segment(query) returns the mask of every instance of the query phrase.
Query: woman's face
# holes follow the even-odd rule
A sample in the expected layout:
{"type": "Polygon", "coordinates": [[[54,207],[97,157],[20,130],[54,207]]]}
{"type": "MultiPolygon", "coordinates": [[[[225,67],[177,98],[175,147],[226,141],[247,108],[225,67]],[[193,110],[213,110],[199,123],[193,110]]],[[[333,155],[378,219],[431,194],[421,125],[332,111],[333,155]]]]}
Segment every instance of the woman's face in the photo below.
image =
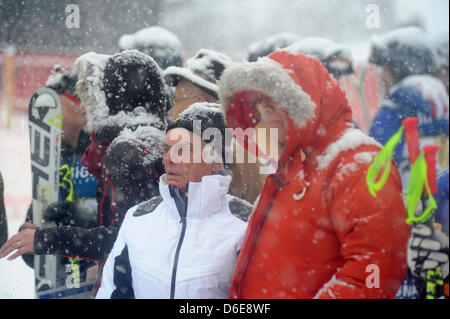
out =
{"type": "MultiPolygon", "coordinates": [[[[275,100],[270,97],[266,95],[262,95],[256,104],[257,109],[260,113],[261,119],[262,124],[268,129],[274,128],[278,130],[277,138],[277,142],[283,145],[286,143],[286,138],[288,126],[288,119],[286,113],[275,100]]],[[[274,135],[270,134],[271,138],[274,135]]]]}

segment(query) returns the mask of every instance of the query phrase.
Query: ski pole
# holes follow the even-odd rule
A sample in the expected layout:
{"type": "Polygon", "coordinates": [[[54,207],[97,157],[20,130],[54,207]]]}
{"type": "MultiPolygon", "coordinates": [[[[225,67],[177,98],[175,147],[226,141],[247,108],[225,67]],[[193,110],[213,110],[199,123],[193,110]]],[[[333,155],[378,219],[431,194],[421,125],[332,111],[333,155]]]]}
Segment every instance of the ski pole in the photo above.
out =
{"type": "Polygon", "coordinates": [[[384,186],[389,176],[392,163],[393,153],[395,149],[401,140],[404,131],[404,127],[402,125],[399,130],[391,137],[385,145],[378,153],[369,167],[366,177],[366,182],[369,191],[373,197],[377,197],[376,193],[381,190],[384,186]],[[381,176],[379,176],[381,172],[381,176]]]}
{"type": "Polygon", "coordinates": [[[377,192],[382,189],[387,180],[390,172],[393,155],[394,150],[400,142],[403,136],[403,132],[405,132],[407,143],[410,162],[413,164],[420,152],[418,137],[419,137],[419,133],[417,129],[418,118],[408,118],[403,121],[401,126],[397,132],[393,135],[378,153],[369,168],[366,177],[366,183],[371,194],[375,197],[377,192]],[[378,180],[377,179],[383,167],[384,169],[378,180]]]}
{"type": "MultiPolygon", "coordinates": [[[[423,201],[427,201],[426,193],[429,193],[430,198],[438,192],[436,180],[436,155],[439,147],[434,145],[424,146],[425,160],[427,164],[427,177],[429,188],[424,190],[425,193],[423,197],[423,201]]],[[[437,267],[436,269],[427,271],[426,299],[433,299],[438,298],[443,295],[443,286],[444,286],[442,270],[441,267],[437,267]]],[[[428,226],[432,229],[432,237],[434,233],[434,218],[432,218],[427,221],[428,226]]]]}
{"type": "MultiPolygon", "coordinates": [[[[417,128],[418,118],[408,118],[402,122],[402,126],[389,140],[375,158],[368,170],[366,177],[366,182],[370,193],[375,197],[377,192],[382,189],[390,173],[391,163],[394,150],[402,138],[403,132],[405,133],[409,156],[409,159],[412,165],[406,196],[407,219],[406,224],[419,224],[423,223],[428,225],[432,231],[431,237],[434,233],[433,216],[437,208],[437,204],[432,195],[437,193],[436,178],[436,154],[439,147],[434,145],[424,147],[424,151],[420,152],[419,139],[419,133],[417,128]],[[422,204],[422,210],[420,214],[416,214],[416,210],[420,201],[422,204]],[[377,179],[384,167],[384,170],[378,180],[377,179]]],[[[427,271],[426,280],[427,299],[434,299],[439,292],[435,287],[443,287],[442,272],[440,266],[435,269],[427,271]]]]}
{"type": "MultiPolygon", "coordinates": [[[[419,133],[417,128],[418,118],[408,118],[401,123],[405,128],[405,132],[410,162],[413,166],[411,172],[406,201],[407,202],[408,224],[412,223],[416,224],[423,223],[427,225],[432,231],[431,237],[434,232],[434,220],[433,216],[437,206],[435,201],[433,195],[437,193],[436,180],[436,154],[439,147],[432,145],[424,147],[423,152],[420,153],[419,139],[419,133]],[[422,203],[422,211],[420,215],[416,213],[416,209],[420,200],[422,203]]],[[[434,299],[438,296],[443,285],[442,272],[440,266],[435,269],[426,271],[426,299],[434,299]]]]}
{"type": "Polygon", "coordinates": [[[420,152],[419,139],[419,134],[417,126],[418,122],[418,118],[409,118],[402,121],[402,125],[405,129],[405,135],[408,149],[409,159],[412,165],[407,191],[406,198],[407,210],[408,218],[406,222],[409,224],[414,223],[425,223],[433,214],[435,209],[437,208],[436,203],[432,195],[437,192],[436,183],[436,170],[435,170],[437,146],[425,146],[423,152],[420,152]],[[416,208],[420,201],[422,201],[423,209],[421,215],[416,215],[416,208]],[[424,196],[428,195],[428,199],[424,196]]]}
{"type": "Polygon", "coordinates": [[[406,141],[408,149],[409,158],[411,165],[414,164],[415,160],[416,160],[420,152],[419,139],[419,133],[417,127],[417,126],[419,119],[415,117],[413,118],[408,118],[402,121],[402,125],[405,129],[405,133],[406,141]]]}

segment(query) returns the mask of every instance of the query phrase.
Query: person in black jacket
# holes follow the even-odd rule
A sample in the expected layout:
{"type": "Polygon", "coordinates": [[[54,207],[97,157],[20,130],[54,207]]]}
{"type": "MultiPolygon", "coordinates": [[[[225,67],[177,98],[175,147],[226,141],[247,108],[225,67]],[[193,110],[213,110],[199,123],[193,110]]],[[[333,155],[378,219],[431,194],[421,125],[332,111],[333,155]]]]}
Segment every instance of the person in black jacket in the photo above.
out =
{"type": "Polygon", "coordinates": [[[0,257],[7,255],[21,246],[11,259],[27,252],[34,252],[38,254],[60,254],[103,261],[112,248],[124,215],[128,208],[159,194],[157,183],[163,172],[162,157],[163,148],[160,144],[164,136],[167,101],[166,90],[160,69],[152,58],[136,51],[125,51],[112,56],[87,53],[78,58],[74,65],[74,71],[77,75],[76,93],[81,101],[81,107],[87,111],[87,128],[91,137],[91,143],[87,148],[82,158],[82,163],[98,181],[97,194],[97,225],[93,228],[85,228],[69,226],[58,226],[34,229],[28,227],[12,238],[10,243],[0,249],[0,257]]]}
{"type": "MultiPolygon", "coordinates": [[[[59,96],[61,103],[63,116],[59,174],[60,178],[59,189],[59,200],[48,205],[43,214],[43,220],[59,226],[74,226],[84,228],[91,228],[96,226],[96,193],[97,181],[81,164],[81,157],[84,151],[89,144],[89,135],[83,129],[87,122],[86,111],[80,106],[80,102],[75,93],[76,75],[70,74],[60,66],[56,66],[47,80],[46,87],[53,89],[59,96]]],[[[79,266],[79,281],[85,281],[87,268],[93,264],[91,261],[83,261],[62,257],[57,260],[62,265],[57,269],[61,272],[58,276],[59,282],[55,285],[59,286],[65,284],[66,270],[65,265],[70,264],[79,266]]],[[[29,229],[28,233],[32,234],[38,227],[33,224],[33,213],[30,205],[24,222],[19,231],[29,229]]],[[[34,254],[27,253],[22,255],[24,261],[29,267],[34,268],[34,254]]],[[[14,240],[9,241],[14,245],[21,246],[30,243],[30,239],[20,241],[20,245],[14,240]]],[[[35,244],[42,247],[43,243],[35,240],[35,244]]],[[[45,290],[45,287],[38,287],[39,290],[45,290]]]]}
{"type": "Polygon", "coordinates": [[[7,241],[8,237],[8,233],[7,220],[5,207],[4,202],[4,198],[3,194],[4,192],[4,185],[2,175],[0,171],[0,246],[1,246],[7,241]]]}

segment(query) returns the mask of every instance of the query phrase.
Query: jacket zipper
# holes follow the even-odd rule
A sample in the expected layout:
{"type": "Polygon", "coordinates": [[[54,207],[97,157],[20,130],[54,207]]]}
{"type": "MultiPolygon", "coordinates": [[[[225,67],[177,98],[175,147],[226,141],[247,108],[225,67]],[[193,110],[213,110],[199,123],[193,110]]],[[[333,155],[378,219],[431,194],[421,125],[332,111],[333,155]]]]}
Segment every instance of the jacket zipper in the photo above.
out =
{"type": "Polygon", "coordinates": [[[187,199],[186,202],[185,211],[181,212],[177,204],[177,209],[181,218],[182,228],[179,241],[177,247],[175,254],[173,267],[172,271],[171,286],[170,295],[170,299],[174,299],[176,282],[177,268],[178,266],[179,256],[181,248],[184,238],[186,230],[187,212],[187,199]]]}
{"type": "Polygon", "coordinates": [[[172,272],[171,289],[170,295],[170,299],[174,299],[175,290],[176,278],[178,263],[179,255],[184,238],[186,229],[186,217],[184,216],[182,217],[181,218],[182,228],[180,237],[176,251],[175,255],[173,268],[172,272]]]}

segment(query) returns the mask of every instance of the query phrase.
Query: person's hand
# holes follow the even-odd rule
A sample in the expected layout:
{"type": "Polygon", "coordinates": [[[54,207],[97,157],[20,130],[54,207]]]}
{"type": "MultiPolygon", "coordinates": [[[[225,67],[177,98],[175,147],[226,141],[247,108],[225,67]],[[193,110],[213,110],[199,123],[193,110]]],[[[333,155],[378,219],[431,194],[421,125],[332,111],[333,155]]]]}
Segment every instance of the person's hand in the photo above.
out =
{"type": "Polygon", "coordinates": [[[28,253],[34,253],[34,237],[37,227],[37,226],[29,223],[25,223],[22,227],[23,230],[18,233],[10,238],[0,249],[0,258],[8,256],[11,252],[15,251],[15,253],[6,260],[13,260],[22,255],[28,253]]]}
{"type": "Polygon", "coordinates": [[[407,254],[408,266],[412,272],[416,275],[426,279],[426,274],[427,270],[431,270],[440,266],[443,274],[443,279],[449,274],[449,257],[448,253],[449,241],[449,237],[440,230],[434,230],[434,234],[431,227],[425,224],[418,224],[413,227],[411,231],[411,236],[409,240],[407,254]]]}

